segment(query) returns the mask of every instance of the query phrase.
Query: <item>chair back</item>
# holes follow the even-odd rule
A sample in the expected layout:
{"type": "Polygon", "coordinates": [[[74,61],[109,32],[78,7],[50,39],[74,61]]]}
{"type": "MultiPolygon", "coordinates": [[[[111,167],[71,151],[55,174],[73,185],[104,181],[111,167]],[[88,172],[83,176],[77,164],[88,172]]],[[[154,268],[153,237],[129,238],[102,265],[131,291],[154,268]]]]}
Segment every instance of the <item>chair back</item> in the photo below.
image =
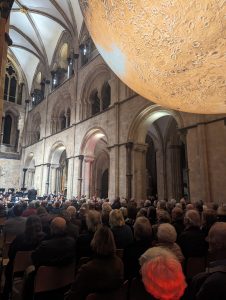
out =
{"type": "Polygon", "coordinates": [[[50,291],[59,289],[65,287],[69,285],[73,282],[74,278],[74,272],[75,268],[73,262],[72,264],[65,266],[58,267],[52,266],[40,266],[37,271],[35,278],[34,285],[34,293],[38,293],[50,291]]]}
{"type": "Polygon", "coordinates": [[[190,279],[199,273],[204,272],[206,267],[206,257],[189,257],[187,260],[185,274],[187,279],[190,279]]]}
{"type": "Polygon", "coordinates": [[[32,265],[33,264],[31,258],[31,252],[33,251],[18,251],[14,260],[13,271],[13,273],[24,272],[28,266],[32,265]]]}
{"type": "Polygon", "coordinates": [[[8,233],[4,235],[3,244],[2,256],[4,260],[5,259],[8,258],[8,253],[11,242],[12,243],[16,236],[15,234],[10,234],[8,233]]]}

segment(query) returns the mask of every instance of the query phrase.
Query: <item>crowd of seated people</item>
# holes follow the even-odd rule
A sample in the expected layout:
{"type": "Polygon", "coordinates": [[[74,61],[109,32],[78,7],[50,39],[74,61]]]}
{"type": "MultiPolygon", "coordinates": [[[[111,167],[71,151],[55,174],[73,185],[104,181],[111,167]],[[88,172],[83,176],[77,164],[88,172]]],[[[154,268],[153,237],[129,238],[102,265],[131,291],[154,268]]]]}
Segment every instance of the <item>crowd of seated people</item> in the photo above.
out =
{"type": "Polygon", "coordinates": [[[6,207],[5,203],[0,203],[0,215],[7,218],[2,229],[2,235],[14,235],[14,239],[10,245],[8,253],[9,261],[4,271],[5,282],[3,292],[3,299],[9,299],[12,291],[12,270],[17,251],[32,251],[31,259],[35,269],[31,276],[26,279],[21,292],[24,300],[32,299],[34,276],[40,266],[60,266],[75,263],[75,272],[74,281],[65,296],[66,300],[85,300],[90,293],[107,293],[119,289],[124,281],[128,280],[130,292],[126,293],[127,300],[139,299],[136,292],[131,291],[135,277],[137,281],[138,291],[145,299],[175,300],[179,299],[190,300],[221,300],[226,299],[226,289],[224,283],[226,279],[226,222],[226,206],[210,203],[206,205],[201,201],[190,203],[183,198],[178,202],[173,199],[168,201],[151,199],[138,203],[134,200],[116,199],[112,203],[107,199],[97,199],[87,200],[84,196],[82,199],[64,200],[66,199],[22,201],[6,207]],[[188,278],[186,273],[190,258],[204,258],[206,263],[207,271],[196,275],[192,278],[188,278]]]}

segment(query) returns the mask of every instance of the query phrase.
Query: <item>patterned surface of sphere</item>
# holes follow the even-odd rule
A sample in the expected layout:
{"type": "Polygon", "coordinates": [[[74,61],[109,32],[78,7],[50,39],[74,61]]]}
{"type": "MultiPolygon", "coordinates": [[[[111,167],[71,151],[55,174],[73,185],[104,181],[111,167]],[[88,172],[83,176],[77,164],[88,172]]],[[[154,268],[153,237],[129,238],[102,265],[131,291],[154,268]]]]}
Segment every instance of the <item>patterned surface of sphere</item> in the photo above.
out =
{"type": "Polygon", "coordinates": [[[99,51],[106,62],[121,80],[132,89],[144,97],[163,106],[187,112],[210,114],[226,113],[226,1],[222,0],[140,0],[79,0],[88,29],[99,51]]]}

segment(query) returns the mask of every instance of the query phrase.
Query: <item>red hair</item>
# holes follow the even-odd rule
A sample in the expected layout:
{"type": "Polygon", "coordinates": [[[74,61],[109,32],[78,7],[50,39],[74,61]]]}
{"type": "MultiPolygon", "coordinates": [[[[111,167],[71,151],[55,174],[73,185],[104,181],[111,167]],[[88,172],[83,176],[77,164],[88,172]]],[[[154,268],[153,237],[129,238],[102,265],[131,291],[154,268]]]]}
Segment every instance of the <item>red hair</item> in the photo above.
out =
{"type": "Polygon", "coordinates": [[[144,284],[146,290],[153,296],[158,299],[163,300],[178,300],[182,296],[187,285],[185,279],[180,263],[175,259],[171,257],[158,256],[153,259],[148,261],[143,265],[141,269],[142,275],[142,280],[144,284]]]}

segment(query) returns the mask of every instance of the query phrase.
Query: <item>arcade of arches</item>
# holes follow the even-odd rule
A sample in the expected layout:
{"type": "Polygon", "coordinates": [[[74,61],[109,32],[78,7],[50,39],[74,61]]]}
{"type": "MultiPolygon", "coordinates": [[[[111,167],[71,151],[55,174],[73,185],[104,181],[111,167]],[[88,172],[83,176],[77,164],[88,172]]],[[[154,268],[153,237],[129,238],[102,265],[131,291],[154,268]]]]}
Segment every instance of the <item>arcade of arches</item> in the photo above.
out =
{"type": "MultiPolygon", "coordinates": [[[[27,72],[18,61],[16,55],[19,51],[8,51],[7,60],[1,51],[1,63],[5,63],[4,76],[5,83],[1,95],[3,106],[0,148],[0,188],[35,188],[40,196],[50,193],[62,193],[69,197],[85,195],[89,198],[95,195],[102,198],[109,197],[112,201],[116,196],[134,198],[139,201],[149,196],[156,196],[160,199],[180,198],[185,194],[193,201],[197,200],[226,202],[226,115],[196,115],[170,110],[150,102],[138,95],[129,88],[108,68],[95,47],[83,23],[78,36],[71,34],[71,24],[58,35],[55,49],[48,64],[43,62],[44,53],[34,67],[32,78],[28,78],[27,72]]],[[[13,13],[19,13],[15,5],[13,13]]],[[[33,52],[40,54],[36,47],[33,52]]],[[[13,37],[13,27],[11,33],[13,37]]]]}

